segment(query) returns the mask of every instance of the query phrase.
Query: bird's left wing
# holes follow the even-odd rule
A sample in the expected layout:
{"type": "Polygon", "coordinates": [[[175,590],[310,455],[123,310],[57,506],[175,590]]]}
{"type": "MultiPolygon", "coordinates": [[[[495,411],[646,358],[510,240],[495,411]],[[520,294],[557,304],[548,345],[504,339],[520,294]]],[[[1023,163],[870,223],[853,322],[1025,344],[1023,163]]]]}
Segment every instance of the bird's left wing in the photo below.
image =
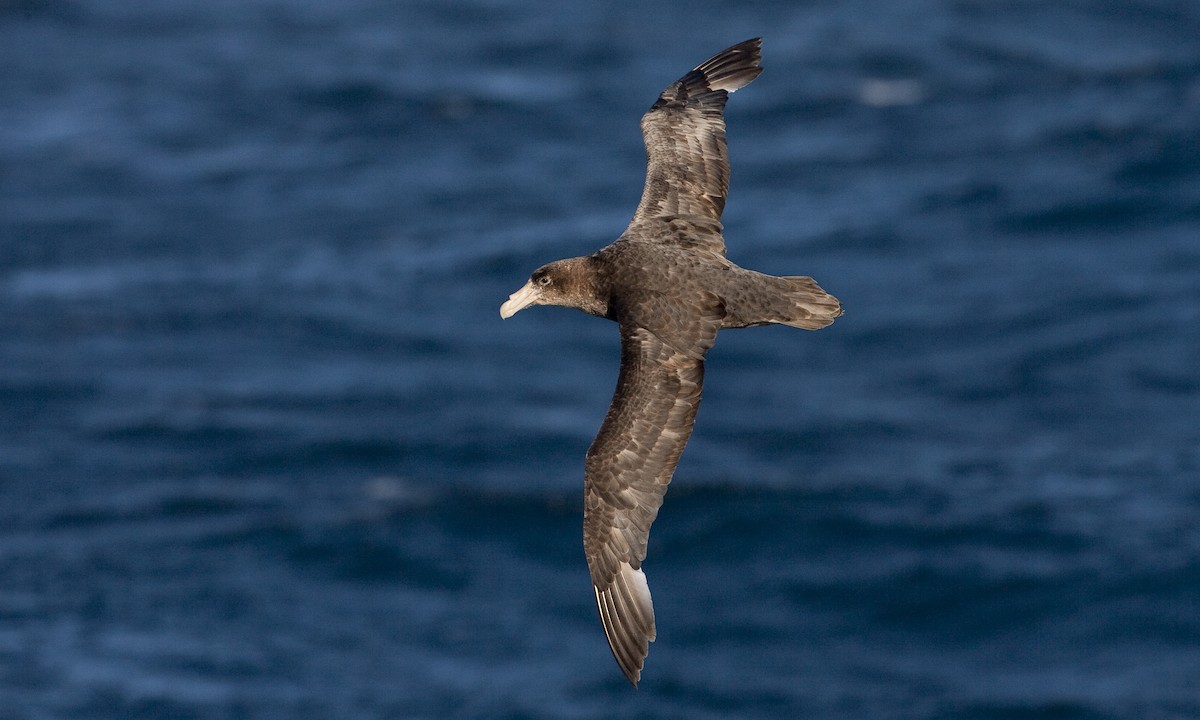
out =
{"type": "Polygon", "coordinates": [[[622,359],[616,390],[604,423],[587,454],[585,482],[584,545],[600,616],[613,654],[628,680],[636,686],[649,646],[655,637],[654,613],[648,586],[641,566],[646,554],[649,531],[691,431],[701,396],[704,354],[713,342],[723,309],[713,297],[682,332],[664,337],[633,323],[621,323],[622,359]]]}

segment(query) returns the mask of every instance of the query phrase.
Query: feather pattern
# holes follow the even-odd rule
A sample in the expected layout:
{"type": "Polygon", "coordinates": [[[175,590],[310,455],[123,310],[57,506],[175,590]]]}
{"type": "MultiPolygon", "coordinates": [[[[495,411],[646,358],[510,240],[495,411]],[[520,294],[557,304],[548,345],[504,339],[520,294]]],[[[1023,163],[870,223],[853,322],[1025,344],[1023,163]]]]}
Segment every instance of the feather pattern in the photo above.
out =
{"type": "Polygon", "coordinates": [[[642,119],[641,125],[647,156],[647,173],[643,193],[631,224],[682,217],[716,227],[709,235],[715,250],[724,253],[719,223],[729,189],[730,170],[723,112],[729,94],[749,83],[761,73],[761,39],[755,38],[730,47],[697,67],[666,88],[642,119]]]}
{"type": "Polygon", "coordinates": [[[621,325],[622,363],[611,407],[586,457],[585,473],[584,546],[604,630],[618,664],[632,684],[637,684],[648,649],[656,634],[651,596],[641,566],[645,558],[649,533],[682,452],[692,430],[701,395],[704,368],[703,355],[713,343],[724,312],[716,296],[706,298],[707,313],[697,314],[690,306],[685,313],[671,312],[672,300],[656,296],[650,307],[631,308],[632,317],[621,325]],[[633,321],[638,315],[678,319],[674,326],[662,328],[670,341],[633,321]]]}

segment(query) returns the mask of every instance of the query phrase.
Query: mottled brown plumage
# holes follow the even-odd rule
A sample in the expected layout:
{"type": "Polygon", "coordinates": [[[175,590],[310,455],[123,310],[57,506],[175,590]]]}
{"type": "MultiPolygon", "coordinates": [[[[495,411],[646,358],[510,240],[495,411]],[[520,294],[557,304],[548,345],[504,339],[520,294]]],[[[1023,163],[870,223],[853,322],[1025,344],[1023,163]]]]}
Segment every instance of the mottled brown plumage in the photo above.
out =
{"type": "Polygon", "coordinates": [[[653,604],[642,568],[650,529],[692,428],[701,395],[705,356],[720,329],[776,323],[807,329],[824,328],[842,313],[838,301],[807,277],[774,277],[744,269],[726,259],[720,219],[728,190],[729,172],[723,111],[728,95],[760,75],[760,40],[755,38],[721,52],[665,89],[641,121],[647,154],[647,177],[642,197],[631,224],[614,243],[589,256],[556,261],[540,268],[500,309],[505,318],[532,304],[571,306],[618,322],[621,336],[621,367],[611,407],[585,459],[584,546],[601,620],[613,654],[628,680],[636,686],[655,631],[653,604]]]}

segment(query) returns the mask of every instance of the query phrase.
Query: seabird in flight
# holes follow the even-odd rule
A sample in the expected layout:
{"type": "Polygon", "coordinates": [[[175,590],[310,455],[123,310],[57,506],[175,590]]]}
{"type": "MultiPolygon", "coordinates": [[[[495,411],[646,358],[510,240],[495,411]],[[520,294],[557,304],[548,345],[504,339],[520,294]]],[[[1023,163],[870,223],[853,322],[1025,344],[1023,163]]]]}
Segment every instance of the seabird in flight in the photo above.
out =
{"type": "Polygon", "coordinates": [[[650,529],[692,428],[701,395],[705,352],[712,346],[718,330],[776,323],[809,330],[824,328],[842,314],[839,302],[807,276],[776,277],[741,268],[726,258],[720,219],[728,191],[729,169],[723,112],[728,96],[761,74],[760,38],[752,39],[726,49],[667,87],[640,121],[648,159],[644,192],[630,224],[617,240],[591,255],[555,261],[539,268],[499,309],[504,319],[533,304],[566,306],[618,322],[621,340],[621,364],[616,389],[605,419],[585,458],[584,547],[601,620],[615,659],[630,682],[636,686],[656,630],[651,595],[642,569],[650,529]]]}

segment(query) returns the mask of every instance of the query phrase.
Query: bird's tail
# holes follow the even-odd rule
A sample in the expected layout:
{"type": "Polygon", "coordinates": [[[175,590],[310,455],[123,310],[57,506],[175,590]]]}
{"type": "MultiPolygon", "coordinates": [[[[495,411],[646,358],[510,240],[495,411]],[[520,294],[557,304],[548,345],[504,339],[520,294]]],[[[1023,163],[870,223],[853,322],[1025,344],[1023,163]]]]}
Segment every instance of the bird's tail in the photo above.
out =
{"type": "Polygon", "coordinates": [[[775,321],[782,324],[803,329],[814,330],[828,326],[843,313],[840,303],[837,298],[826,292],[809,276],[790,276],[781,278],[787,285],[784,295],[791,303],[791,307],[785,318],[775,321]]]}
{"type": "Polygon", "coordinates": [[[731,282],[721,290],[725,313],[722,323],[723,328],[738,328],[771,324],[782,324],[803,329],[816,330],[830,325],[842,312],[839,301],[820,287],[810,276],[773,276],[738,268],[730,277],[731,282]]]}

